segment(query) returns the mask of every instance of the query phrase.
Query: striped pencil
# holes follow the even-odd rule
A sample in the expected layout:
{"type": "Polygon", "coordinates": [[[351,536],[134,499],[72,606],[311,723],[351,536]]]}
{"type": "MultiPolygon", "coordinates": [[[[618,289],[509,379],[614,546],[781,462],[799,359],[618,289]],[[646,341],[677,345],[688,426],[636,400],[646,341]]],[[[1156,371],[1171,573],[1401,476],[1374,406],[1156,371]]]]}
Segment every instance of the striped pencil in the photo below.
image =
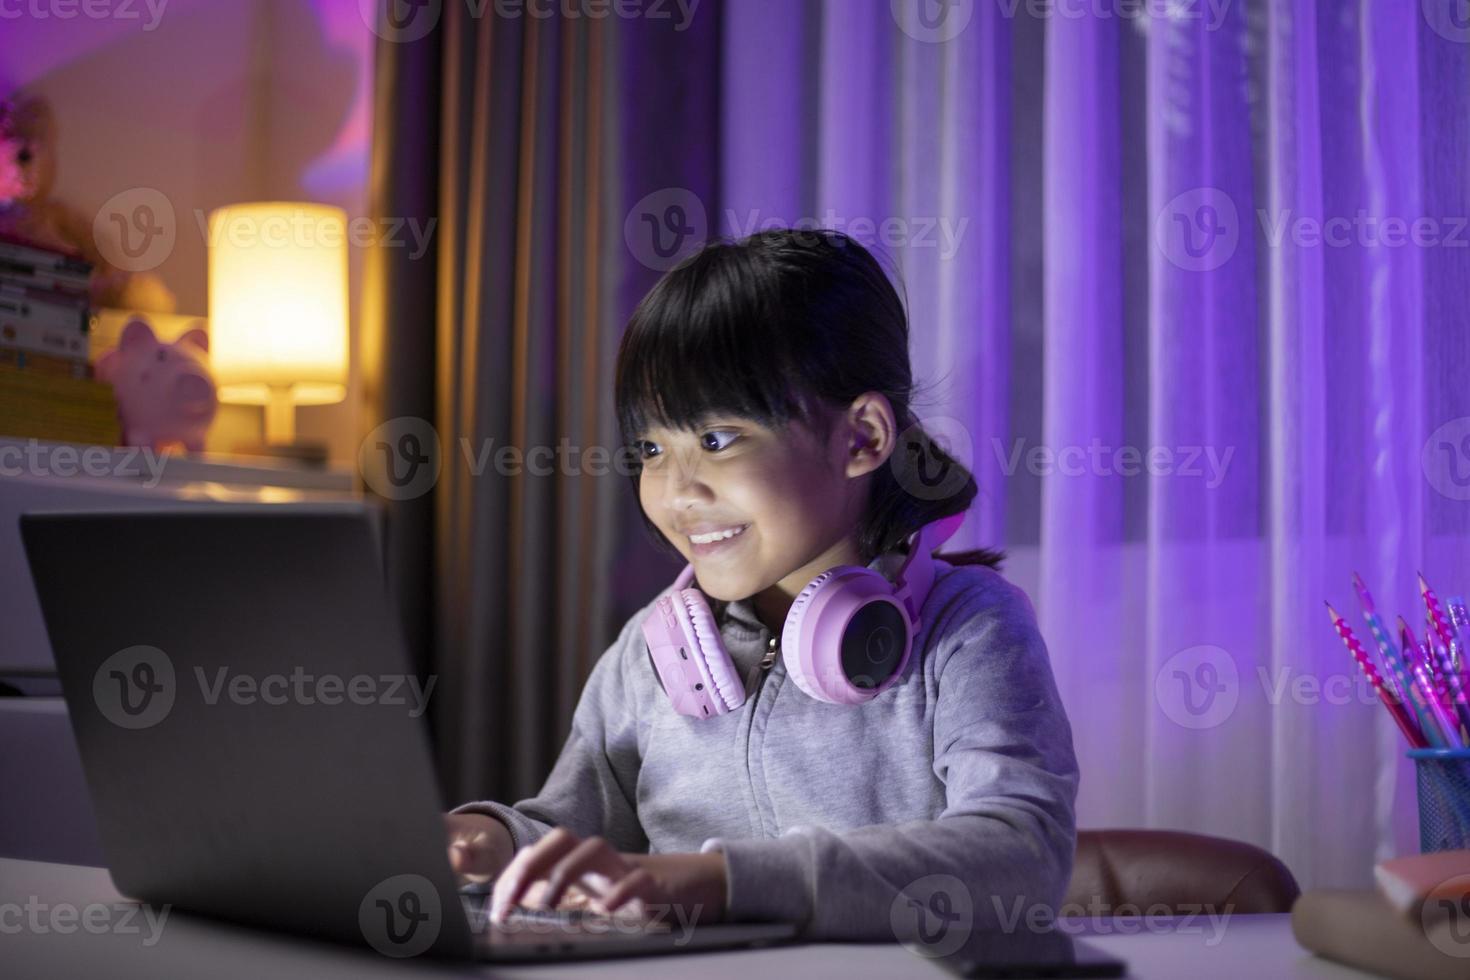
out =
{"type": "Polygon", "coordinates": [[[1407,695],[1412,683],[1396,652],[1386,628],[1377,613],[1373,599],[1361,577],[1355,572],[1353,576],[1353,584],[1358,596],[1365,621],[1379,649],[1385,682],[1397,697],[1413,707],[1412,699],[1407,695]]]}
{"type": "Polygon", "coordinates": [[[1406,695],[1420,723],[1420,727],[1431,747],[1439,748],[1448,747],[1428,702],[1415,681],[1412,669],[1418,655],[1418,646],[1403,618],[1399,615],[1397,622],[1401,644],[1400,648],[1390,653],[1397,669],[1402,671],[1408,682],[1406,695]]]}
{"type": "MultiPolygon", "coordinates": [[[[1425,706],[1434,722],[1435,734],[1439,736],[1441,744],[1435,747],[1462,748],[1464,744],[1458,733],[1458,721],[1451,714],[1439,694],[1427,658],[1407,624],[1399,617],[1404,660],[1408,666],[1413,679],[1415,693],[1425,706]]],[[[1433,745],[1435,740],[1426,729],[1426,736],[1433,745]]]]}
{"type": "Polygon", "coordinates": [[[1428,664],[1422,661],[1414,664],[1413,675],[1417,685],[1423,693],[1438,726],[1446,747],[1453,749],[1463,748],[1464,744],[1458,733],[1458,723],[1452,718],[1434,690],[1434,682],[1430,674],[1428,664]]]}
{"type": "Polygon", "coordinates": [[[1436,594],[1429,585],[1422,573],[1417,573],[1418,582],[1428,615],[1434,631],[1438,636],[1441,643],[1448,649],[1453,639],[1453,633],[1436,594]]]}
{"type": "Polygon", "coordinates": [[[1367,653],[1344,620],[1328,602],[1327,607],[1335,629],[1355,661],[1409,743],[1415,747],[1425,747],[1429,744],[1403,702],[1386,689],[1382,679],[1367,653]]]}
{"type": "Polygon", "coordinates": [[[1466,663],[1467,642],[1470,642],[1470,613],[1462,596],[1452,596],[1447,601],[1447,612],[1458,641],[1454,651],[1453,665],[1462,674],[1462,683],[1470,689],[1470,664],[1466,663]]]}
{"type": "Polygon", "coordinates": [[[1427,634],[1427,661],[1441,697],[1441,703],[1445,704],[1458,726],[1463,726],[1461,733],[1462,741],[1470,735],[1470,708],[1460,674],[1455,671],[1450,660],[1449,651],[1442,646],[1432,642],[1433,637],[1427,634]]]}

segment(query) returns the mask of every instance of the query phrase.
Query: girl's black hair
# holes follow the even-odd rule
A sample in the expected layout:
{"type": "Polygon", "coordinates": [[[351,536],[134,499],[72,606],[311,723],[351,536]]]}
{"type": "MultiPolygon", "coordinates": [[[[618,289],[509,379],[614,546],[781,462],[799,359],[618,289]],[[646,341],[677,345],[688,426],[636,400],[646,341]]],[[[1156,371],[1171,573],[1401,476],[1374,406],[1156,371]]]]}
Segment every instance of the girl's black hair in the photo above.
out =
{"type": "MultiPolygon", "coordinates": [[[[651,426],[696,431],[706,414],[719,414],[751,419],[775,430],[798,420],[824,440],[830,435],[831,409],[845,410],[862,392],[877,391],[888,398],[903,438],[894,453],[923,454],[946,475],[942,486],[956,489],[939,499],[906,491],[894,473],[894,460],[872,472],[868,505],[856,539],[864,564],[891,550],[913,532],[934,520],[966,510],[978,492],[975,479],[918,425],[910,404],[915,391],[909,357],[909,328],[903,304],[885,272],[868,250],[843,232],[786,228],[759,232],[743,239],[713,241],[666,273],[639,304],[622,335],[615,375],[616,411],[636,493],[639,477],[637,443],[651,426]]],[[[980,549],[937,556],[952,564],[982,564],[998,568],[1004,553],[980,549]]],[[[661,550],[678,554],[640,507],[644,522],[661,550]]]]}

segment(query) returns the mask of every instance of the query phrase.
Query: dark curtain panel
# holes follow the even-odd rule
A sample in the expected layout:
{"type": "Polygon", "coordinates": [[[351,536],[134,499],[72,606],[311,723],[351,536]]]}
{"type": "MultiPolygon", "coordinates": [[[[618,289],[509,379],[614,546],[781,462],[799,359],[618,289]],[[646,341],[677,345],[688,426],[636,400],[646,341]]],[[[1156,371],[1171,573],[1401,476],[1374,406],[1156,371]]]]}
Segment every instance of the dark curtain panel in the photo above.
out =
{"type": "Polygon", "coordinates": [[[714,62],[719,16],[710,9],[680,31],[670,22],[558,17],[506,17],[445,3],[433,29],[414,41],[386,28],[378,45],[372,195],[375,218],[435,220],[434,248],[415,260],[401,249],[381,248],[370,258],[363,333],[368,401],[360,462],[366,490],[381,497],[388,512],[389,585],[420,672],[438,677],[430,712],[446,803],[484,797],[513,801],[538,790],[567,735],[584,678],[628,618],[676,575],[678,567],[654,551],[640,523],[631,481],[617,466],[611,378],[621,329],[637,300],[658,277],[624,236],[627,207],[664,189],[688,188],[708,202],[716,182],[717,80],[682,78],[671,65],[714,62]]]}

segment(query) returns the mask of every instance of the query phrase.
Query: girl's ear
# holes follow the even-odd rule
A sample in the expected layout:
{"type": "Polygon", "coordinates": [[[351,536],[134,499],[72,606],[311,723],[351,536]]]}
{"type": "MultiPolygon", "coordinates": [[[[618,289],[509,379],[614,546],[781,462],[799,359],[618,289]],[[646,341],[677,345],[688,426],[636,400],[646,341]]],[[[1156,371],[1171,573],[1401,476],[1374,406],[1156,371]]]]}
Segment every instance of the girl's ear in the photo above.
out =
{"type": "Polygon", "coordinates": [[[842,424],[847,447],[846,467],[848,476],[855,477],[871,472],[885,463],[894,451],[898,436],[895,417],[889,400],[881,392],[869,391],[857,396],[844,414],[842,424]]]}

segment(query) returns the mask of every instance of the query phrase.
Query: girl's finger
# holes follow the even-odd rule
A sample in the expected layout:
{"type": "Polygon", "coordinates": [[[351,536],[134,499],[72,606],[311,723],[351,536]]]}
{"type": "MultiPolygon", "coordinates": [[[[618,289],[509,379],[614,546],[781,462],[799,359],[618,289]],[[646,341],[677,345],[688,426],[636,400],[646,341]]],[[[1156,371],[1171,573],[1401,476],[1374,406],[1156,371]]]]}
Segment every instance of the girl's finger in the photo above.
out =
{"type": "Polygon", "coordinates": [[[488,880],[490,875],[479,873],[482,855],[469,841],[457,840],[450,844],[449,855],[452,870],[457,874],[472,881],[481,882],[488,880]]]}
{"type": "Polygon", "coordinates": [[[449,851],[450,861],[453,870],[473,882],[480,883],[490,880],[489,866],[491,861],[489,850],[489,835],[483,830],[477,829],[467,833],[461,832],[451,842],[449,851]]]}
{"type": "Polygon", "coordinates": [[[492,890],[491,916],[501,922],[510,908],[520,903],[531,883],[543,877],[564,856],[580,843],[580,838],[563,828],[555,828],[535,844],[518,852],[499,876],[492,890]]]}
{"type": "Polygon", "coordinates": [[[608,914],[615,912],[621,907],[635,900],[640,900],[645,904],[653,904],[657,898],[656,885],[651,875],[644,868],[637,868],[617,881],[601,896],[597,898],[596,904],[608,914]]]}
{"type": "MultiPolygon", "coordinates": [[[[584,889],[574,887],[567,892],[555,907],[560,910],[591,909],[590,893],[584,889]]],[[[542,906],[541,898],[545,893],[546,882],[542,880],[533,883],[527,891],[521,904],[528,908],[536,908],[542,906]]]]}
{"type": "Polygon", "coordinates": [[[584,885],[583,889],[597,897],[598,885],[589,879],[595,876],[605,876],[605,880],[617,881],[632,869],[604,838],[593,837],[584,840],[558,861],[546,876],[547,888],[542,897],[543,907],[554,908],[572,884],[584,885]]]}

